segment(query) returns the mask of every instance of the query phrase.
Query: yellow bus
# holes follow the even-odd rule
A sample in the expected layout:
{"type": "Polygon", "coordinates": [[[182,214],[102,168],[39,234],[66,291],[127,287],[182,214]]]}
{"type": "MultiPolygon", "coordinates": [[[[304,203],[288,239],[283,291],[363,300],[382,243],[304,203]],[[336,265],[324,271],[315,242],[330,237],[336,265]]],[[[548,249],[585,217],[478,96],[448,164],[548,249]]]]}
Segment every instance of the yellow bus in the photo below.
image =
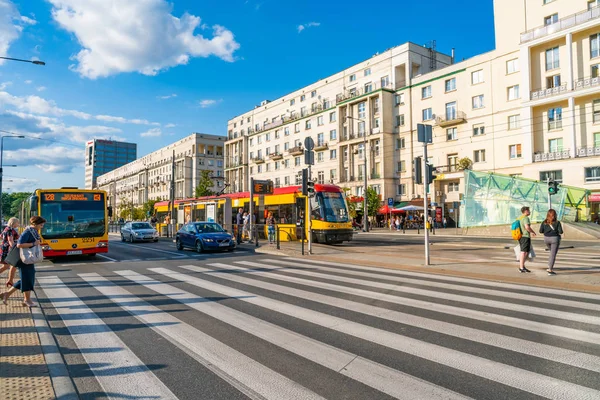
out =
{"type": "Polygon", "coordinates": [[[22,203],[20,217],[23,225],[27,225],[30,217],[36,215],[42,216],[47,221],[41,233],[44,257],[52,257],[76,255],[94,255],[108,252],[108,218],[113,215],[111,207],[107,207],[106,191],[97,190],[81,190],[77,188],[63,188],[59,189],[38,189],[27,199],[22,203]]]}

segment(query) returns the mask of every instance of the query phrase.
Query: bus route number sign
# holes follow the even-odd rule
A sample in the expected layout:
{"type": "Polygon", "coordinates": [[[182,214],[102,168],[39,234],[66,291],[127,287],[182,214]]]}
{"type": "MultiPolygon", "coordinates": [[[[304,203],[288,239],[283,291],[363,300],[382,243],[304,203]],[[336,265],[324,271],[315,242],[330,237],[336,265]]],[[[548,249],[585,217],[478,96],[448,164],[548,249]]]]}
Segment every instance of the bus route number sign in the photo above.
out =
{"type": "Polygon", "coordinates": [[[254,194],[273,194],[273,182],[270,180],[254,180],[253,183],[253,190],[254,194]]]}

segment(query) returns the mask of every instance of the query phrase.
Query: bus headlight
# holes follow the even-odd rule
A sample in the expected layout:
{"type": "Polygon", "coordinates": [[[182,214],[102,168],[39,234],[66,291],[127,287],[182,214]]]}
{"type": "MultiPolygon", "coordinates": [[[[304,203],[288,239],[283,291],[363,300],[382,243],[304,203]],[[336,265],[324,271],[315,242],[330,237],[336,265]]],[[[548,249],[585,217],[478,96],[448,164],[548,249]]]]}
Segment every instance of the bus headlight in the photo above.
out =
{"type": "Polygon", "coordinates": [[[48,245],[42,245],[42,250],[45,251],[49,251],[53,249],[48,245]]]}
{"type": "Polygon", "coordinates": [[[106,242],[101,241],[97,243],[97,247],[100,248],[104,248],[108,246],[108,243],[106,242]]]}

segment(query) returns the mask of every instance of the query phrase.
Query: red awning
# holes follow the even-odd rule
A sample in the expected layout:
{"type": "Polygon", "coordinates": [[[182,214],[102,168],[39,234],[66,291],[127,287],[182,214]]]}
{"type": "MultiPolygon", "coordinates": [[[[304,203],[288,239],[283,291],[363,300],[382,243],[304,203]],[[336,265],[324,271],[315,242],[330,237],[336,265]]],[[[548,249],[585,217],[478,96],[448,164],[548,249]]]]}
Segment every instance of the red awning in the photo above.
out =
{"type": "Polygon", "coordinates": [[[403,213],[405,212],[404,210],[400,210],[392,207],[387,206],[389,205],[384,205],[378,210],[378,214],[389,214],[390,212],[393,214],[403,213]]]}

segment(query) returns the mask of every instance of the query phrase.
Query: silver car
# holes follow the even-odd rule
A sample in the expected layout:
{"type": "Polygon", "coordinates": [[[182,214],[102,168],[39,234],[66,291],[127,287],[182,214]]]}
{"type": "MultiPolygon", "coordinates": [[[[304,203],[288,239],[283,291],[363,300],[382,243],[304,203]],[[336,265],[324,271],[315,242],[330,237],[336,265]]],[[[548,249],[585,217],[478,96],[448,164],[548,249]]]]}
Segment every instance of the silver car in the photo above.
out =
{"type": "Polygon", "coordinates": [[[129,222],[122,226],[121,231],[121,239],[123,242],[128,241],[132,243],[136,241],[151,241],[158,242],[158,238],[159,236],[157,230],[150,225],[149,223],[145,222],[129,222]]]}

